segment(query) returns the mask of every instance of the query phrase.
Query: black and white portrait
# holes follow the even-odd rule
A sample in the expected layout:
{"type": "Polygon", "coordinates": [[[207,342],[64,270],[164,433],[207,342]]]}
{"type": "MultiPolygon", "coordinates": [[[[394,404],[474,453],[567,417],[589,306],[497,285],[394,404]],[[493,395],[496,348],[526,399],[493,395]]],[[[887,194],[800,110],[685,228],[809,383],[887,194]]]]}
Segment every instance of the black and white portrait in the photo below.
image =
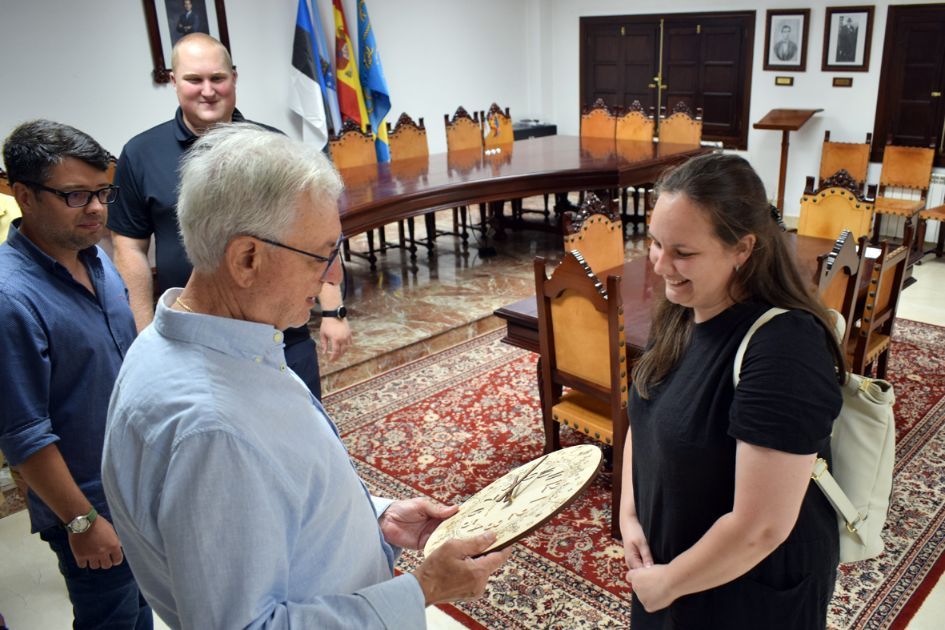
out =
{"type": "Polygon", "coordinates": [[[831,32],[835,34],[831,41],[832,54],[831,59],[833,64],[853,64],[862,63],[862,40],[865,29],[866,14],[861,13],[837,13],[832,17],[831,32]]]}
{"type": "Polygon", "coordinates": [[[873,7],[828,7],[825,26],[824,70],[841,70],[866,71],[868,67],[871,31],[871,23],[873,7]]]}
{"type": "Polygon", "coordinates": [[[799,56],[799,49],[798,40],[800,32],[800,18],[781,18],[773,20],[773,35],[775,35],[775,40],[772,47],[772,52],[775,60],[774,63],[780,62],[796,64],[799,56]]]}
{"type": "Polygon", "coordinates": [[[805,71],[806,67],[806,44],[809,15],[809,10],[803,9],[794,10],[767,10],[766,31],[765,70],[805,71]]]}

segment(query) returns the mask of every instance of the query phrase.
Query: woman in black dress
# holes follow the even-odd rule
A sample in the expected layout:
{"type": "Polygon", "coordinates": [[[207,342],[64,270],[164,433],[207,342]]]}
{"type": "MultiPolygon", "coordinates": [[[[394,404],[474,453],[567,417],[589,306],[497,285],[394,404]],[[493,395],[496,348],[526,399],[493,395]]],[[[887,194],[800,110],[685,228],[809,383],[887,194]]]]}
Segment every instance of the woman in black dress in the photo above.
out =
{"type": "Polygon", "coordinates": [[[843,355],[831,331],[829,314],[810,292],[793,264],[793,254],[769,205],[762,182],[745,159],[731,155],[712,154],[693,159],[662,178],[650,226],[650,257],[655,272],[665,280],[665,297],[656,309],[648,349],[633,368],[634,386],[629,409],[630,429],[625,451],[621,527],[633,593],[632,622],[634,630],[650,628],[823,628],[835,581],[839,550],[836,515],[809,475],[816,456],[829,458],[832,422],[841,408],[840,382],[845,374],[843,355]],[[759,329],[746,349],[738,388],[733,387],[733,357],[749,326],[772,305],[790,309],[759,329]]]}

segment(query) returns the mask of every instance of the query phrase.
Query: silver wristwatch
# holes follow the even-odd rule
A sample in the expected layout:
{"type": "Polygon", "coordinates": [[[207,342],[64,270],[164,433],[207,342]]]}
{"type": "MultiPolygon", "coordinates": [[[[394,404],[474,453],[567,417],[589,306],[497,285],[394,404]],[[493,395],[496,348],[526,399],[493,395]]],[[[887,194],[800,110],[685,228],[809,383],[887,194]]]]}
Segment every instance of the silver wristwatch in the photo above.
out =
{"type": "Polygon", "coordinates": [[[76,534],[80,534],[86,532],[91,526],[93,522],[98,516],[96,509],[93,506],[88,514],[80,515],[76,516],[72,521],[65,525],[66,529],[70,532],[76,534]]]}

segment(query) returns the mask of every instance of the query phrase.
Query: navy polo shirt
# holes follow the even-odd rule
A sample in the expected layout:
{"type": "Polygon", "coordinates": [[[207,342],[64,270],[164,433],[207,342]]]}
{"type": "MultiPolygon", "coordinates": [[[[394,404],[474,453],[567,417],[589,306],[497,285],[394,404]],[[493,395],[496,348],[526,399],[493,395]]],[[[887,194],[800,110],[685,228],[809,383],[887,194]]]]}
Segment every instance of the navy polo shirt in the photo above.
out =
{"type": "MultiPolygon", "coordinates": [[[[176,209],[179,181],[179,164],[183,155],[198,138],[185,124],[182,111],[178,106],[175,118],[138,134],[125,145],[117,164],[114,183],[121,191],[118,199],[109,208],[108,227],[114,232],[130,238],[147,239],[154,235],[156,248],[157,290],[160,294],[170,288],[185,286],[192,270],[180,237],[176,209]]],[[[247,122],[239,111],[234,109],[233,122],[247,122]]],[[[253,122],[262,127],[280,133],[278,129],[253,122]]]]}
{"type": "MultiPolygon", "coordinates": [[[[79,252],[95,289],[95,296],[74,279],[67,269],[45,253],[18,231],[19,219],[10,226],[7,242],[0,244],[0,355],[0,369],[5,387],[0,403],[0,448],[13,466],[22,463],[43,447],[55,443],[79,487],[98,512],[109,515],[101,482],[101,462],[107,411],[112,388],[125,354],[137,334],[125,286],[115,267],[97,245],[79,252]]],[[[28,501],[33,533],[60,524],[58,517],[31,490],[28,501]]]]}
{"type": "MultiPolygon", "coordinates": [[[[109,208],[108,226],[113,232],[130,238],[145,239],[155,236],[156,284],[159,295],[170,288],[185,286],[193,268],[187,257],[179,231],[176,208],[179,183],[179,164],[182,157],[198,138],[185,124],[182,111],[178,106],[175,118],[138,134],[125,145],[117,164],[114,183],[121,191],[118,199],[109,208]]],[[[291,345],[310,340],[309,330],[305,326],[285,330],[286,345],[291,345]]],[[[245,119],[238,109],[233,111],[232,122],[249,122],[277,133],[283,132],[273,127],[245,119]]],[[[313,377],[300,374],[312,388],[318,379],[316,362],[313,377]]]]}

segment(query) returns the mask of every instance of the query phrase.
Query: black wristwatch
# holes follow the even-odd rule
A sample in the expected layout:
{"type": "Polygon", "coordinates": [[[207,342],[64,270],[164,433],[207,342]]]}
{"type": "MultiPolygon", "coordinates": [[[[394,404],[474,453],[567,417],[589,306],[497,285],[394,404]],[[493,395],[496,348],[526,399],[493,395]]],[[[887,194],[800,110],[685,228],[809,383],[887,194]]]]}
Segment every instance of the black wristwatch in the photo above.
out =
{"type": "Polygon", "coordinates": [[[345,306],[341,304],[337,309],[329,310],[323,310],[321,314],[323,318],[327,317],[340,319],[344,319],[347,315],[347,310],[345,306]]]}

